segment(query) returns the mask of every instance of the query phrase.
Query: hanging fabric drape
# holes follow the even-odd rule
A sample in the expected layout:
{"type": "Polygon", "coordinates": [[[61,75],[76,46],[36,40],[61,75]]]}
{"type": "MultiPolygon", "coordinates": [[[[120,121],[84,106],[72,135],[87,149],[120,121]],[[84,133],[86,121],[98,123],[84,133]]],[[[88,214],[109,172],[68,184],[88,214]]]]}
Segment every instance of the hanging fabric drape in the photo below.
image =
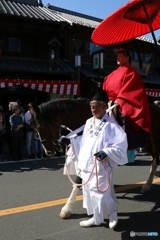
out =
{"type": "Polygon", "coordinates": [[[80,82],[76,81],[62,81],[40,80],[26,80],[20,79],[22,80],[12,79],[4,79],[0,78],[0,88],[9,88],[14,87],[19,85],[20,86],[26,87],[34,90],[46,92],[50,93],[59,94],[64,95],[62,94],[71,95],[79,95],[80,93],[80,82]]]}
{"type": "Polygon", "coordinates": [[[146,89],[146,92],[148,96],[155,97],[160,97],[160,89],[146,89]]]}

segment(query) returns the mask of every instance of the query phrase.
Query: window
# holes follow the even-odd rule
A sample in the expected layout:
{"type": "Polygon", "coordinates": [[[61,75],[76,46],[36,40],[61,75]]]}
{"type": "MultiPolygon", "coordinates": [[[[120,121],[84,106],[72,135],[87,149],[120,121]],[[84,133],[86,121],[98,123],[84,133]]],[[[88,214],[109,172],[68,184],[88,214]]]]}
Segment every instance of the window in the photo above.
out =
{"type": "Polygon", "coordinates": [[[21,39],[19,38],[9,37],[8,40],[8,51],[11,52],[21,52],[21,39]]]}
{"type": "Polygon", "coordinates": [[[146,53],[144,57],[144,62],[147,63],[151,63],[153,56],[153,54],[148,54],[146,53]]]}
{"type": "Polygon", "coordinates": [[[79,39],[73,39],[73,53],[76,54],[80,54],[85,56],[89,56],[90,54],[90,41],[86,41],[82,39],[78,38],[79,39]]]}
{"type": "Polygon", "coordinates": [[[90,55],[91,55],[95,52],[100,52],[98,51],[103,50],[106,49],[102,46],[97,45],[91,42],[90,43],[90,55]]]}
{"type": "Polygon", "coordinates": [[[147,53],[143,53],[137,52],[139,53],[135,52],[134,51],[133,60],[135,61],[139,61],[138,57],[138,53],[139,54],[141,58],[144,63],[151,63],[152,61],[153,54],[152,53],[148,54],[147,53]]]}
{"type": "Polygon", "coordinates": [[[52,48],[50,52],[50,59],[53,60],[55,59],[55,52],[53,48],[52,48]]]}

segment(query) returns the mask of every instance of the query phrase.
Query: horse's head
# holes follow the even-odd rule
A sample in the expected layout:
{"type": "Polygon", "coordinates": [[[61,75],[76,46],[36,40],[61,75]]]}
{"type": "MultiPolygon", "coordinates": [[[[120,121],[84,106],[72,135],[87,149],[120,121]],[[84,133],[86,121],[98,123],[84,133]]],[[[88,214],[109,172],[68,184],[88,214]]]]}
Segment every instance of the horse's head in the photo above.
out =
{"type": "Polygon", "coordinates": [[[41,111],[42,111],[41,107],[40,107],[35,104],[34,103],[32,110],[32,117],[31,124],[37,131],[44,149],[45,153],[48,157],[51,157],[55,155],[56,153],[61,152],[62,152],[62,148],[61,144],[58,140],[60,136],[61,128],[60,119],[56,118],[55,118],[53,122],[52,118],[50,121],[43,115],[41,111]]]}
{"type": "Polygon", "coordinates": [[[65,126],[70,130],[70,129],[74,130],[78,128],[84,124],[87,119],[91,116],[90,106],[89,105],[88,100],[82,99],[78,100],[66,99],[55,99],[47,102],[43,103],[38,106],[34,104],[32,108],[32,121],[31,123],[33,127],[37,129],[39,135],[44,148],[45,152],[47,156],[52,156],[58,152],[62,152],[62,146],[59,140],[60,135],[67,135],[66,131],[65,126]],[[64,127],[63,132],[61,128],[61,127],[64,127]]]}

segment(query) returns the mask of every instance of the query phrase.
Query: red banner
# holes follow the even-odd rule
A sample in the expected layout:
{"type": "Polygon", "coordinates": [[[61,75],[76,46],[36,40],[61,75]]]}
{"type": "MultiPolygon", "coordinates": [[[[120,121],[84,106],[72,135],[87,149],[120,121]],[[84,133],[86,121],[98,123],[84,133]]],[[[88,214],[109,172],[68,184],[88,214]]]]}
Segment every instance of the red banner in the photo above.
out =
{"type": "Polygon", "coordinates": [[[20,79],[22,80],[12,79],[4,79],[0,78],[0,88],[8,88],[20,85],[21,86],[33,89],[34,90],[40,91],[57,94],[66,95],[79,95],[80,93],[80,82],[76,81],[55,81],[43,80],[45,81],[37,80],[26,80],[20,79]]]}
{"type": "MultiPolygon", "coordinates": [[[[0,88],[9,88],[20,85],[21,86],[33,89],[34,90],[41,91],[45,92],[58,94],[63,95],[80,95],[80,82],[78,81],[55,81],[43,80],[45,81],[39,80],[26,80],[20,79],[22,80],[12,79],[6,79],[0,78],[0,88]]],[[[146,89],[147,96],[148,95],[154,97],[160,97],[160,89],[146,89]]]]}
{"type": "Polygon", "coordinates": [[[160,97],[160,90],[158,89],[146,89],[147,96],[148,95],[152,97],[160,97]]]}

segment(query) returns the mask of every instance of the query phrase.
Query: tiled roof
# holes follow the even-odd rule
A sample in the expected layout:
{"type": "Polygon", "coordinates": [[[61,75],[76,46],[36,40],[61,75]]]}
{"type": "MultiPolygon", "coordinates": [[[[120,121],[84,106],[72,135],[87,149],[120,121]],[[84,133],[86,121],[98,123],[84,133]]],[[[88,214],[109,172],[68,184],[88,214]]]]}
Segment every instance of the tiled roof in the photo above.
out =
{"type": "MultiPolygon", "coordinates": [[[[141,37],[137,37],[136,39],[146,42],[153,44],[155,44],[154,40],[151,39],[145,36],[139,36],[141,37]]],[[[158,43],[158,38],[157,40],[157,45],[160,45],[159,41],[158,43]]]]}
{"type": "MultiPolygon", "coordinates": [[[[98,18],[81,13],[80,13],[73,11],[65,9],[59,7],[53,6],[48,3],[46,6],[46,8],[48,8],[54,13],[60,14],[62,16],[67,20],[71,21],[73,25],[74,24],[81,25],[88,27],[94,28],[104,19],[98,18]]],[[[150,43],[153,43],[154,45],[154,41],[151,39],[145,36],[140,36],[136,38],[136,39],[150,43]]]]}
{"type": "Polygon", "coordinates": [[[93,65],[91,64],[86,63],[82,63],[82,68],[81,73],[86,76],[91,78],[91,77],[96,79],[97,78],[103,80],[104,80],[104,77],[109,74],[114,70],[117,68],[110,66],[104,66],[104,69],[102,70],[95,70],[93,69],[93,65]]]}
{"type": "Polygon", "coordinates": [[[11,2],[23,3],[28,5],[32,5],[36,6],[41,5],[42,7],[43,3],[42,5],[42,0],[8,0],[11,2]]]}
{"type": "MultiPolygon", "coordinates": [[[[86,77],[100,80],[100,78],[103,82],[104,77],[109,74],[114,70],[116,69],[116,67],[108,66],[104,66],[104,69],[102,70],[95,70],[93,69],[93,65],[90,63],[82,62],[81,65],[80,69],[80,73],[84,76],[86,76],[86,77]]],[[[75,69],[75,65],[73,61],[65,60],[66,64],[75,69]]]]}
{"type": "Polygon", "coordinates": [[[3,15],[10,15],[19,17],[30,18],[39,20],[54,21],[61,22],[65,22],[71,25],[74,23],[74,24],[81,25],[89,27],[94,28],[98,25],[98,23],[102,21],[102,19],[71,11],[57,7],[51,6],[48,4],[45,6],[43,6],[42,2],[38,3],[38,0],[0,0],[0,14],[3,15]]]}
{"type": "MultiPolygon", "coordinates": [[[[99,78],[101,77],[100,74],[99,74],[95,71],[93,70],[92,65],[91,63],[81,63],[80,72],[83,76],[85,76],[89,78],[99,78]]],[[[65,63],[69,66],[74,69],[76,69],[75,67],[75,63],[73,61],[65,60],[65,63]]]]}
{"type": "Polygon", "coordinates": [[[10,15],[19,17],[30,18],[40,20],[52,21],[61,22],[65,22],[70,24],[72,23],[59,14],[56,13],[56,11],[53,15],[51,12],[48,8],[43,7],[43,6],[41,3],[40,5],[36,4],[37,1],[16,0],[15,1],[9,0],[0,0],[0,15],[10,15]]]}
{"type": "MultiPolygon", "coordinates": [[[[70,25],[75,24],[84,26],[92,28],[95,28],[103,19],[98,18],[84,14],[72,11],[47,4],[48,5],[44,6],[43,7],[42,0],[0,0],[0,15],[12,15],[12,16],[28,18],[44,21],[57,22],[64,22],[70,24],[70,25]]],[[[145,42],[153,43],[154,45],[154,41],[144,36],[137,37],[138,40],[147,41],[145,42]]]]}
{"type": "Polygon", "coordinates": [[[87,27],[94,28],[102,21],[102,19],[90,16],[80,13],[76,12],[61,8],[54,6],[50,6],[52,5],[48,4],[47,3],[46,8],[48,8],[54,13],[56,13],[60,15],[66,19],[67,20],[71,21],[72,23],[73,24],[82,25],[87,27]]]}
{"type": "MultiPolygon", "coordinates": [[[[26,71],[29,75],[31,73],[52,74],[59,74],[63,75],[72,73],[76,73],[76,70],[73,62],[67,60],[65,61],[59,61],[59,63],[58,64],[54,63],[50,64],[51,63],[47,60],[32,59],[28,58],[28,59],[24,58],[6,57],[3,56],[0,62],[0,72],[6,72],[18,73],[26,73],[26,71]]],[[[104,69],[101,71],[97,71],[93,70],[92,65],[93,64],[87,63],[82,63],[82,65],[80,69],[81,74],[89,78],[94,79],[98,79],[102,81],[103,81],[104,77],[112,72],[112,71],[116,69],[116,67],[108,66],[104,66],[104,69]]],[[[142,76],[142,77],[144,83],[160,84],[160,75],[157,73],[150,73],[146,76],[142,76]]]]}
{"type": "Polygon", "coordinates": [[[21,17],[30,18],[40,20],[54,21],[61,22],[65,22],[71,24],[75,23],[73,24],[81,25],[89,27],[94,28],[98,25],[98,23],[102,21],[102,19],[75,12],[57,7],[52,6],[48,4],[45,6],[43,6],[42,2],[38,3],[38,0],[0,0],[0,14],[11,15],[21,17]]]}
{"type": "Polygon", "coordinates": [[[74,69],[70,67],[62,61],[58,60],[60,61],[57,63],[51,63],[47,60],[32,59],[28,58],[29,59],[24,58],[8,57],[3,56],[0,61],[0,72],[6,71],[7,72],[16,72],[21,73],[25,72],[30,73],[36,73],[55,74],[59,74],[64,75],[62,74],[67,74],[75,72],[75,70],[74,69]]]}

